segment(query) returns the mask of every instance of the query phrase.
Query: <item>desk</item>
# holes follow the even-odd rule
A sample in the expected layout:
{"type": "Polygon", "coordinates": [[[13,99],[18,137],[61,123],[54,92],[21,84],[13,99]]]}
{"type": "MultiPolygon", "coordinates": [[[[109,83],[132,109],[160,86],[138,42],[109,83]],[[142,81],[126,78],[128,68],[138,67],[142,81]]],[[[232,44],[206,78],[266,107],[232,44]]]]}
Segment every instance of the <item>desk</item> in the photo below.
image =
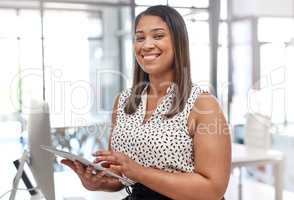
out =
{"type": "Polygon", "coordinates": [[[283,198],[283,176],[284,158],[283,153],[273,150],[264,151],[264,150],[253,148],[248,148],[244,145],[237,144],[233,144],[232,147],[232,169],[237,167],[256,166],[262,165],[269,164],[273,165],[273,175],[275,180],[274,184],[275,192],[275,200],[282,200],[283,198]]]}

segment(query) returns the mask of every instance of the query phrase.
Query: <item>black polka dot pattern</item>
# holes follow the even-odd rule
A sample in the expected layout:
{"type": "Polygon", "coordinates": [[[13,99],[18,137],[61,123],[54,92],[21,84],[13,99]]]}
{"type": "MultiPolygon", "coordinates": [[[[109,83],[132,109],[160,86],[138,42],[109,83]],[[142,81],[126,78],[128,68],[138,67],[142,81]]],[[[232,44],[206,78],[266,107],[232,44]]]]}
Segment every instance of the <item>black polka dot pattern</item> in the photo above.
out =
{"type": "Polygon", "coordinates": [[[193,84],[189,98],[183,111],[168,119],[163,116],[170,108],[172,104],[172,100],[175,93],[175,84],[172,84],[167,90],[166,94],[161,101],[148,121],[143,124],[145,114],[146,94],[146,89],[148,86],[142,91],[142,100],[137,110],[133,115],[125,114],[123,110],[127,100],[131,93],[131,89],[126,89],[120,94],[118,106],[116,125],[113,130],[111,142],[112,149],[115,151],[122,152],[140,164],[147,167],[153,167],[170,172],[180,171],[183,172],[194,172],[193,139],[189,136],[188,131],[187,120],[194,103],[198,96],[202,91],[199,86],[193,84]]]}

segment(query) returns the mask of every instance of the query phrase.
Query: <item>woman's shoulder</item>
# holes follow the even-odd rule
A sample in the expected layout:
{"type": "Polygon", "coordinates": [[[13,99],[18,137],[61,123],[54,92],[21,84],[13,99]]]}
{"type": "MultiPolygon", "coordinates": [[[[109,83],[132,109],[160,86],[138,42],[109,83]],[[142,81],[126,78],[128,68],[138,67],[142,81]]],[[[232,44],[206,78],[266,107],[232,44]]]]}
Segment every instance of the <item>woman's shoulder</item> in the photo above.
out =
{"type": "Polygon", "coordinates": [[[193,104],[193,108],[192,109],[194,114],[196,114],[197,116],[208,115],[206,116],[216,115],[216,114],[221,112],[221,110],[222,110],[220,105],[219,102],[215,96],[206,90],[199,90],[199,93],[196,100],[193,104]]]}
{"type": "Polygon", "coordinates": [[[202,92],[204,93],[200,93],[197,99],[197,101],[195,101],[194,106],[201,108],[207,109],[210,108],[217,108],[219,107],[219,103],[216,97],[210,93],[208,92],[202,92]]]}
{"type": "Polygon", "coordinates": [[[206,89],[200,85],[196,83],[193,83],[192,86],[192,92],[191,90],[192,96],[196,97],[195,98],[195,101],[193,101],[192,110],[194,113],[195,114],[208,113],[206,112],[213,113],[214,113],[220,110],[221,109],[218,101],[216,97],[206,89]]]}

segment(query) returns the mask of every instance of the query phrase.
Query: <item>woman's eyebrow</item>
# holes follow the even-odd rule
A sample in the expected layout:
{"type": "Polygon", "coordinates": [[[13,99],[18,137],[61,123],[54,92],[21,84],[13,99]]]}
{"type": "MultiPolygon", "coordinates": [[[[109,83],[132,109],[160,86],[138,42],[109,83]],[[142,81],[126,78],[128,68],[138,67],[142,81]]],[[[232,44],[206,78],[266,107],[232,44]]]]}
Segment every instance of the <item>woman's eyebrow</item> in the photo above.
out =
{"type": "Polygon", "coordinates": [[[161,31],[165,31],[165,29],[163,28],[153,28],[155,29],[151,29],[151,32],[161,31]]]}
{"type": "MultiPolygon", "coordinates": [[[[163,31],[167,30],[163,28],[153,28],[153,30],[152,28],[150,32],[163,31]]],[[[136,30],[135,34],[136,32],[136,34],[139,33],[144,33],[144,31],[142,30],[136,30]]]]}
{"type": "Polygon", "coordinates": [[[134,33],[138,34],[136,33],[143,33],[143,31],[141,30],[138,30],[134,33]]]}

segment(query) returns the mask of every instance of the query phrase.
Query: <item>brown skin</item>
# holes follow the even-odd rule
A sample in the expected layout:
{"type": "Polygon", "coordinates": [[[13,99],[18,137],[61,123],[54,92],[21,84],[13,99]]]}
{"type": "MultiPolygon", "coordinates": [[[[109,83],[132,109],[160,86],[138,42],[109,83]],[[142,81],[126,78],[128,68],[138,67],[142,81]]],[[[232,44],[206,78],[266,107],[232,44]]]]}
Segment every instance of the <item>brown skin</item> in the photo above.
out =
{"type": "MultiPolygon", "coordinates": [[[[195,166],[195,173],[170,173],[157,169],[143,167],[125,155],[121,153],[111,151],[97,151],[95,162],[108,161],[111,169],[123,174],[129,178],[173,199],[194,200],[217,200],[222,198],[225,192],[229,180],[231,165],[231,145],[228,126],[224,116],[219,105],[214,97],[208,94],[203,94],[198,97],[188,118],[188,125],[189,133],[193,139],[195,166]]],[[[171,65],[173,58],[172,45],[169,32],[166,24],[159,17],[153,16],[143,16],[137,27],[136,31],[139,30],[140,38],[135,41],[135,49],[137,61],[140,65],[149,75],[151,88],[149,87],[148,95],[147,114],[144,119],[148,119],[148,111],[152,113],[160,97],[164,96],[167,86],[165,83],[173,81],[173,70],[171,65]],[[141,52],[161,55],[155,59],[149,58],[144,60],[141,52]],[[153,29],[164,31],[164,36],[157,37],[153,29]]],[[[99,190],[104,189],[108,186],[113,189],[111,184],[100,187],[92,181],[83,185],[91,186],[88,188],[99,190]]],[[[81,179],[86,176],[85,173],[80,175],[81,179]]],[[[121,187],[119,185],[116,189],[121,187]]]]}

